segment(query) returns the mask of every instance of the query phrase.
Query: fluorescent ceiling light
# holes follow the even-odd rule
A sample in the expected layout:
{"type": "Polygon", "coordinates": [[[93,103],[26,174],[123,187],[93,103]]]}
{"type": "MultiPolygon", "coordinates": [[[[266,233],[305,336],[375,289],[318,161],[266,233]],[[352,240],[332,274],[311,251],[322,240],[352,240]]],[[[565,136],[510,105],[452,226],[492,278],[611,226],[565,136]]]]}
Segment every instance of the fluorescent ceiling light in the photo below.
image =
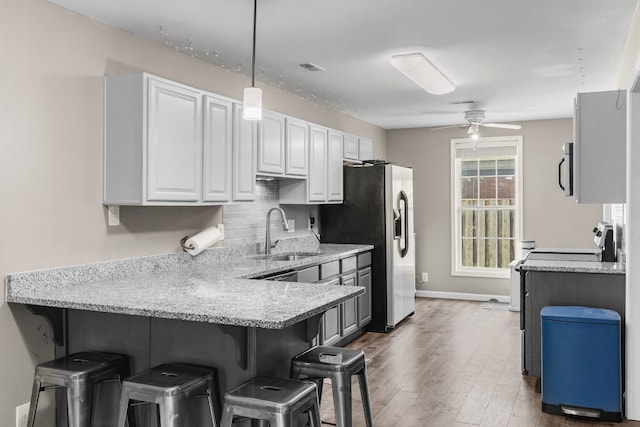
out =
{"type": "Polygon", "coordinates": [[[455,86],[420,53],[410,53],[412,54],[393,55],[390,60],[390,64],[419,86],[429,93],[437,95],[445,94],[455,90],[455,86]]]}

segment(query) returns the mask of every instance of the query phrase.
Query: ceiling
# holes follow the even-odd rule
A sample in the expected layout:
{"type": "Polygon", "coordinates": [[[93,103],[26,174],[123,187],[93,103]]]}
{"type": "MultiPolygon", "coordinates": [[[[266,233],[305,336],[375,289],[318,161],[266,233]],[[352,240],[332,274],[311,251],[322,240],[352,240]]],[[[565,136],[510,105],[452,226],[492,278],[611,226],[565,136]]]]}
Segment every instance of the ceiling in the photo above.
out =
{"type": "MultiPolygon", "coordinates": [[[[256,74],[257,86],[271,85],[387,129],[464,124],[464,110],[486,109],[486,122],[502,122],[571,117],[573,97],[578,92],[616,89],[620,60],[638,0],[275,0],[258,0],[256,74]],[[429,95],[388,64],[392,54],[422,52],[456,87],[456,91],[443,95],[429,95]],[[326,71],[309,72],[298,65],[311,62],[320,66],[326,71]]],[[[250,77],[253,7],[253,0],[49,0],[63,7],[250,77]]]]}

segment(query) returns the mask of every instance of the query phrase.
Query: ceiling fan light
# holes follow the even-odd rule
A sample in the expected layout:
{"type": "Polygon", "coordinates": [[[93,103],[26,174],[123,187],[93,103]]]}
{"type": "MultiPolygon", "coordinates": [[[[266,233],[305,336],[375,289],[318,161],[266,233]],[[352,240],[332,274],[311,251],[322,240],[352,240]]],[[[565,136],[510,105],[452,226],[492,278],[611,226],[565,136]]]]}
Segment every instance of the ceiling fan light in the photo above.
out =
{"type": "Polygon", "coordinates": [[[244,89],[243,108],[243,120],[262,120],[262,89],[255,87],[248,87],[244,89]]]}
{"type": "Polygon", "coordinates": [[[455,86],[436,68],[420,53],[393,55],[390,60],[391,65],[423,89],[429,93],[437,95],[445,94],[455,90],[455,86]]]}

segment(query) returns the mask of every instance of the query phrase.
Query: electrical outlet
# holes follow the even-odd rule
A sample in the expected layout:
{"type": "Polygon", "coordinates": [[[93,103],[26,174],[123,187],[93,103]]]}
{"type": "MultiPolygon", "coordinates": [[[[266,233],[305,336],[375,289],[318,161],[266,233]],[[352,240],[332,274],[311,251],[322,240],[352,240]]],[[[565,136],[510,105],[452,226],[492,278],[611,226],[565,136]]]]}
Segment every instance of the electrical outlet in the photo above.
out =
{"type": "Polygon", "coordinates": [[[117,205],[109,205],[108,207],[107,205],[108,217],[108,226],[116,226],[120,225],[119,214],[119,206],[117,205]]]}
{"type": "Polygon", "coordinates": [[[292,219],[287,221],[289,229],[288,230],[289,233],[294,233],[295,231],[295,220],[292,219]]]}
{"type": "Polygon", "coordinates": [[[218,224],[217,227],[221,234],[221,236],[220,240],[224,240],[224,224],[218,224]]]}
{"type": "Polygon", "coordinates": [[[315,219],[312,215],[308,220],[308,230],[310,231],[312,230],[314,225],[315,225],[315,219]]]}
{"type": "Polygon", "coordinates": [[[428,274],[427,272],[423,272],[422,275],[422,280],[423,284],[424,282],[428,282],[428,274]]]}
{"type": "Polygon", "coordinates": [[[27,427],[29,411],[30,407],[30,402],[28,402],[23,404],[16,407],[16,427],[27,427]]]}

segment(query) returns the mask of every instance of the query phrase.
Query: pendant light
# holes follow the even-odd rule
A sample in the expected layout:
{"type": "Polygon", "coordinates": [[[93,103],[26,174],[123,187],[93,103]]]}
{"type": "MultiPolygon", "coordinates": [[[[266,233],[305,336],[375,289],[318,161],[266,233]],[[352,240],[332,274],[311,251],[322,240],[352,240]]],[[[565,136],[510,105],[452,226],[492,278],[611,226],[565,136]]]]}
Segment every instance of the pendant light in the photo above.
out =
{"type": "Polygon", "coordinates": [[[251,87],[244,88],[243,111],[243,119],[248,120],[262,120],[262,89],[255,87],[255,63],[256,41],[256,26],[257,4],[257,0],[254,0],[253,34],[252,66],[252,74],[251,87]]]}

